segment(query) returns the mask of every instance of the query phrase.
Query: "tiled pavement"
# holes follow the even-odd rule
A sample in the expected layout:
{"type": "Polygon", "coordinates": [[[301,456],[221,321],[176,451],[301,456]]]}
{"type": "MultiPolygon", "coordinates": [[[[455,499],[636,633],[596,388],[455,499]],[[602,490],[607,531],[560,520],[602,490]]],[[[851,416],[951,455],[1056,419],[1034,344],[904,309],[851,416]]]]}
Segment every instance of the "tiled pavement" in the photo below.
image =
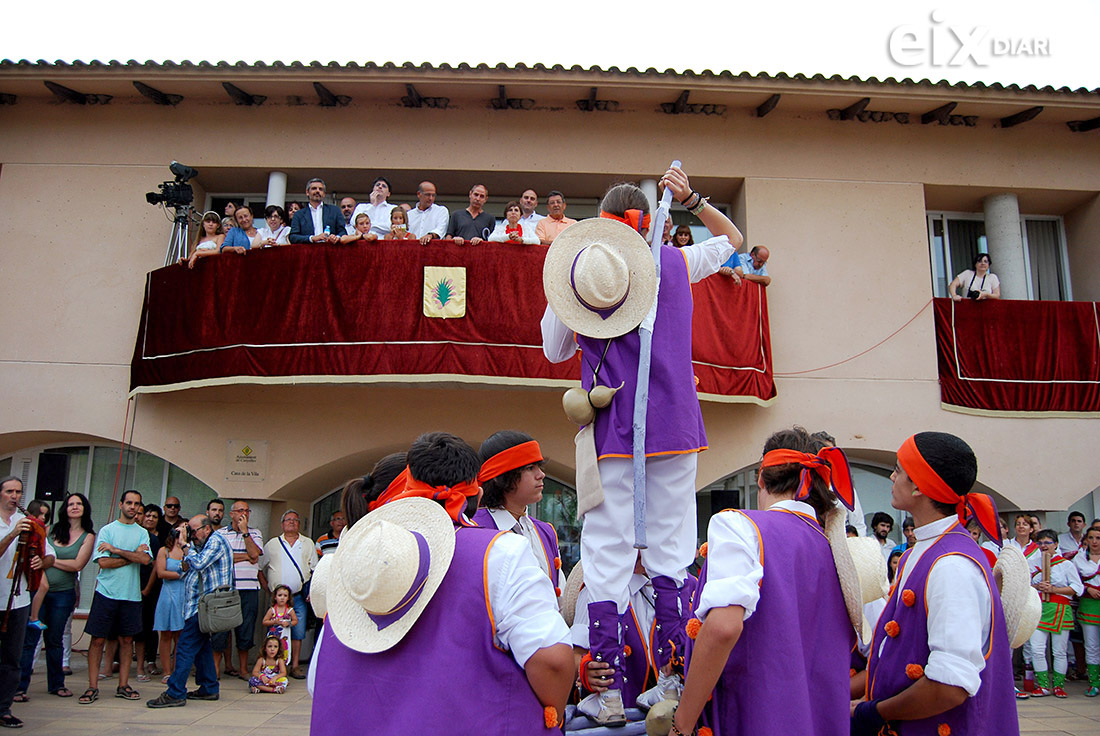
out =
{"type": "MultiPolygon", "coordinates": [[[[176,734],[198,735],[201,728],[210,727],[213,733],[231,733],[235,736],[292,736],[308,734],[311,702],[303,681],[293,680],[285,695],[249,694],[245,682],[235,679],[223,679],[220,700],[215,702],[190,701],[186,707],[154,710],[145,707],[145,700],[155,697],[164,689],[160,682],[138,683],[131,674],[131,685],[141,692],[142,700],[131,702],[113,697],[118,676],[101,681],[100,699],[92,705],[78,706],[76,699],[86,686],[84,660],[74,655],[73,663],[78,672],[66,681],[76,696],[64,699],[46,693],[44,675],[35,675],[29,693],[30,703],[13,705],[13,713],[26,722],[23,731],[38,736],[92,736],[122,734],[165,736],[176,734]]],[[[1100,732],[1100,698],[1084,698],[1085,682],[1066,682],[1067,699],[1046,698],[1017,701],[1021,733],[1051,736],[1098,736],[1100,732]]]]}

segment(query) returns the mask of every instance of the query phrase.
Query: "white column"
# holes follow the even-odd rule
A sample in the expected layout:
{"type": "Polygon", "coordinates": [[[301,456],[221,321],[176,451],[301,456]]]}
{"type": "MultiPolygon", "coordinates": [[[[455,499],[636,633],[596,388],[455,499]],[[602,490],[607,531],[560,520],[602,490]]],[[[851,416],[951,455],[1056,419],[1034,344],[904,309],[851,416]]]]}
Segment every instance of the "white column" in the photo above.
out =
{"type": "Polygon", "coordinates": [[[286,173],[279,171],[273,171],[269,173],[268,188],[266,202],[266,206],[275,205],[281,207],[285,206],[287,178],[286,173]]]}
{"type": "Polygon", "coordinates": [[[658,201],[657,190],[658,192],[657,180],[653,179],[642,179],[639,185],[640,188],[645,195],[649,203],[650,208],[650,212],[655,212],[658,201]]]}
{"type": "Polygon", "coordinates": [[[1001,193],[988,196],[983,200],[986,236],[989,248],[989,254],[992,262],[991,271],[997,275],[1000,281],[1001,297],[1011,299],[1028,299],[1027,275],[1020,221],[1018,198],[1014,193],[1001,193]]]}

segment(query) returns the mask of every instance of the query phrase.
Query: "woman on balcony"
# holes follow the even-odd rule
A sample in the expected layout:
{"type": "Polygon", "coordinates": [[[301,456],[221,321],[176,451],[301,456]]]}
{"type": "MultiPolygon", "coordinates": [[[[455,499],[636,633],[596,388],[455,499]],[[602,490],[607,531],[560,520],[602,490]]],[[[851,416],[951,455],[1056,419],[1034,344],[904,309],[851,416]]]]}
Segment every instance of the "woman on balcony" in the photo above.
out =
{"type": "Polygon", "coordinates": [[[288,222],[286,213],[281,206],[271,205],[266,208],[265,213],[266,226],[259,229],[258,233],[263,247],[267,247],[289,245],[289,237],[290,227],[286,223],[288,222]]]}
{"type": "Polygon", "coordinates": [[[540,241],[534,233],[525,229],[523,224],[519,222],[522,212],[519,201],[509,201],[506,205],[504,214],[505,220],[497,223],[494,230],[489,237],[490,242],[503,242],[517,244],[538,245],[540,241]]]}
{"type": "Polygon", "coordinates": [[[1000,298],[999,278],[991,272],[991,260],[989,255],[985,253],[979,253],[975,258],[972,265],[972,269],[965,270],[952,281],[948,288],[948,293],[955,302],[965,298],[977,300],[996,299],[1000,298]],[[956,292],[960,285],[965,285],[965,294],[961,296],[956,292]]]}
{"type": "Polygon", "coordinates": [[[195,262],[198,258],[220,254],[219,250],[226,237],[221,220],[216,212],[207,211],[203,216],[200,226],[200,234],[187,260],[188,268],[193,270],[195,262]]]}

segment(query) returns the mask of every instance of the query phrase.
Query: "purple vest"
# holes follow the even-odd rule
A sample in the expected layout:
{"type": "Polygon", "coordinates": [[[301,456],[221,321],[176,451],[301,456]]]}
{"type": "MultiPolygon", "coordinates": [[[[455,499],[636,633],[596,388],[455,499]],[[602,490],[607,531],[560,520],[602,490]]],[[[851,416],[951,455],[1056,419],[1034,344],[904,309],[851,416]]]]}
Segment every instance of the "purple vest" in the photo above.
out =
{"type": "MultiPolygon", "coordinates": [[[[561,590],[559,584],[561,561],[556,529],[550,524],[528,515],[534,526],[542,544],[543,552],[548,566],[550,578],[556,593],[560,598],[561,590]]],[[[482,528],[491,529],[498,529],[495,521],[487,508],[479,507],[472,518],[472,521],[482,528]]]]}
{"type": "MultiPolygon", "coordinates": [[[[796,734],[810,736],[847,736],[850,731],[850,653],[856,635],[850,623],[827,539],[816,521],[794,513],[775,510],[771,511],[730,511],[722,513],[744,513],[759,531],[764,572],[757,609],[744,624],[742,634],[733,649],[704,714],[715,736],[732,735],[796,734]]],[[[700,589],[706,586],[706,564],[700,578],[700,589]]]]}
{"type": "MultiPolygon", "coordinates": [[[[881,700],[899,693],[914,682],[905,673],[908,664],[927,665],[930,650],[927,643],[927,611],[925,605],[925,586],[934,562],[945,555],[958,554],[967,557],[980,567],[990,591],[993,606],[990,639],[985,645],[986,666],[981,673],[981,684],[978,693],[960,705],[944,713],[922,720],[894,722],[890,724],[903,736],[936,736],[940,724],[947,724],[952,734],[1007,736],[1020,734],[1014,695],[1010,648],[999,594],[985,556],[967,531],[956,523],[926,550],[908,577],[904,591],[895,587],[875,629],[868,669],[868,699],[881,700]],[[898,625],[898,636],[891,638],[885,634],[886,624],[892,621],[898,625]],[[913,590],[915,605],[904,605],[903,592],[913,590]]],[[[898,579],[911,555],[906,551],[899,566],[898,579]]]]}
{"type": "Polygon", "coordinates": [[[501,532],[472,528],[457,528],[454,558],[444,580],[411,630],[392,649],[376,654],[363,654],[341,644],[327,620],[317,666],[310,736],[345,736],[367,732],[387,736],[405,736],[410,733],[478,733],[529,734],[545,732],[543,710],[524,673],[509,653],[496,648],[493,641],[494,625],[487,608],[487,585],[484,579],[485,560],[492,542],[501,532]]]}
{"type": "MultiPolygon", "coordinates": [[[[653,334],[646,436],[646,454],[689,452],[706,448],[707,441],[697,394],[692,363],[692,296],[686,260],[682,252],[670,246],[661,246],[661,278],[658,296],[658,306],[653,334]]],[[[632,457],[632,426],[640,347],[639,333],[636,329],[626,334],[612,339],[598,377],[598,384],[613,387],[626,383],[606,409],[597,409],[594,434],[598,457],[613,456],[632,457]]],[[[593,371],[599,362],[608,341],[577,335],[577,341],[582,353],[582,385],[587,391],[593,387],[593,371]]]]}

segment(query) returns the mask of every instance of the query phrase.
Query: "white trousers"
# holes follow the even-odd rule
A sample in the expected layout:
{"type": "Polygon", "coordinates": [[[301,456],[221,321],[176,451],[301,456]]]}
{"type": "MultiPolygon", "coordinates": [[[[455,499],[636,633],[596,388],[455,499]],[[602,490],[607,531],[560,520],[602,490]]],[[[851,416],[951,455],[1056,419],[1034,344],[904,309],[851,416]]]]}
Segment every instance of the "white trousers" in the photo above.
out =
{"type": "Polygon", "coordinates": [[[1086,664],[1100,665],[1100,626],[1082,624],[1081,628],[1083,634],[1086,664]]]}
{"type": "MultiPolygon", "coordinates": [[[[633,464],[630,458],[607,458],[599,461],[598,466],[604,494],[604,502],[584,515],[581,539],[581,555],[584,571],[584,582],[593,602],[615,601],[620,613],[625,613],[629,599],[629,585],[639,550],[634,549],[634,519],[633,464]]],[[[652,457],[646,461],[646,515],[647,549],[640,550],[642,563],[650,577],[668,576],[681,585],[687,574],[687,567],[695,560],[697,535],[696,492],[697,452],[683,454],[652,457]]]]}
{"type": "Polygon", "coordinates": [[[1047,636],[1051,636],[1053,665],[1054,671],[1061,674],[1066,674],[1068,667],[1068,662],[1066,650],[1070,630],[1067,629],[1057,633],[1053,633],[1037,629],[1030,638],[1034,670],[1038,672],[1046,671],[1047,666],[1046,653],[1047,636]]]}

